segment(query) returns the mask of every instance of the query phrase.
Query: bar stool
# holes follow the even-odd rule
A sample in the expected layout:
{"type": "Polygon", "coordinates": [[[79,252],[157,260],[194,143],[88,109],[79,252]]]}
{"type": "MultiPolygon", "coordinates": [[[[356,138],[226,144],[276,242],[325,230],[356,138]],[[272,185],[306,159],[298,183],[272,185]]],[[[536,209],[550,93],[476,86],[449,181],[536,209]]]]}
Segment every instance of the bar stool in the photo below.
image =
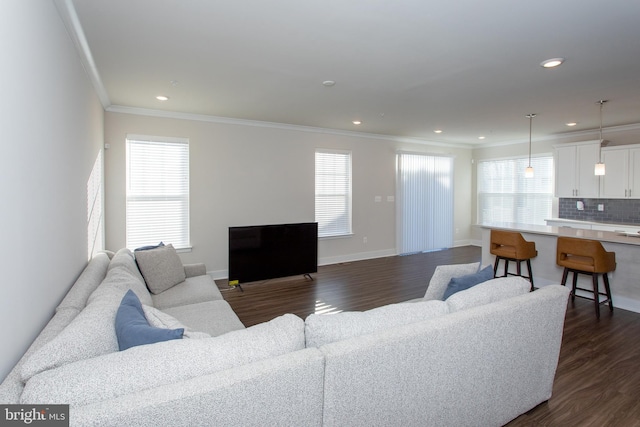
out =
{"type": "Polygon", "coordinates": [[[496,276],[498,265],[500,260],[504,260],[504,278],[508,275],[514,275],[521,276],[530,280],[531,284],[531,289],[533,290],[534,284],[530,259],[537,256],[537,251],[535,247],[535,242],[530,242],[525,240],[520,233],[500,230],[491,230],[490,247],[490,253],[496,256],[494,267],[494,276],[496,276]],[[516,264],[517,273],[508,273],[508,263],[513,260],[516,264]],[[529,276],[523,276],[521,270],[521,262],[526,261],[529,276]]]}
{"type": "Polygon", "coordinates": [[[566,237],[558,237],[557,242],[557,249],[556,264],[564,268],[561,285],[565,286],[569,271],[573,273],[573,283],[571,294],[572,300],[575,300],[575,296],[576,289],[592,293],[595,304],[596,317],[600,318],[600,304],[608,303],[610,311],[613,311],[611,292],[607,273],[616,270],[615,252],[607,252],[599,241],[590,240],[566,237]],[[592,277],[593,290],[577,287],[577,274],[586,274],[592,277]],[[600,292],[597,278],[602,275],[605,288],[605,293],[600,292]],[[600,301],[600,295],[606,296],[606,300],[600,301]]]}

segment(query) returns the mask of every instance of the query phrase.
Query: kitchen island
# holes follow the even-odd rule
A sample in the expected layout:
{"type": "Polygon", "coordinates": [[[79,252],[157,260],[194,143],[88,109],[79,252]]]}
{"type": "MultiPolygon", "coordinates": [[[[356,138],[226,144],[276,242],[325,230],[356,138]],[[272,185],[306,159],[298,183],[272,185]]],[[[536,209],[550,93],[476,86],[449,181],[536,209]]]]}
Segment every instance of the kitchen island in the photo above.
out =
{"type": "MultiPolygon", "coordinates": [[[[539,255],[531,260],[535,286],[540,287],[561,282],[563,270],[560,266],[556,265],[556,241],[559,236],[570,237],[600,241],[606,250],[615,252],[617,266],[615,271],[609,274],[614,308],[620,308],[640,313],[640,234],[562,227],[508,223],[487,223],[479,225],[482,231],[482,265],[493,264],[496,258],[489,252],[491,229],[495,229],[519,232],[528,241],[534,241],[539,255]]],[[[579,287],[591,287],[591,278],[585,275],[579,275],[579,287]]],[[[572,274],[568,281],[570,287],[572,274]]],[[[514,263],[509,264],[515,268],[514,263]]],[[[501,263],[498,273],[502,267],[501,263]]]]}

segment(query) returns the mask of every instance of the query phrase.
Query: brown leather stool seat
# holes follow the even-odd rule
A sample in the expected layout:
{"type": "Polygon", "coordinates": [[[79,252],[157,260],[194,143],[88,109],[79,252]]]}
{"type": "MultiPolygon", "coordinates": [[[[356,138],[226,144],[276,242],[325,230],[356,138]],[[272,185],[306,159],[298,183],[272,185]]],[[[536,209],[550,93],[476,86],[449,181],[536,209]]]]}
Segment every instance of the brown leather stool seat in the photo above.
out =
{"type": "Polygon", "coordinates": [[[613,311],[613,306],[609,282],[607,273],[616,270],[615,252],[607,252],[599,241],[566,237],[558,237],[557,242],[557,254],[556,259],[557,265],[564,267],[563,275],[561,284],[565,286],[569,271],[573,273],[573,279],[571,296],[574,301],[576,289],[592,293],[595,304],[596,315],[599,319],[600,313],[599,305],[608,302],[610,311],[613,311]],[[584,274],[591,275],[592,279],[593,289],[589,289],[577,287],[577,274],[584,274]],[[597,278],[602,275],[605,288],[605,292],[600,292],[597,278]],[[606,300],[600,301],[600,295],[606,296],[606,300]]]}
{"type": "Polygon", "coordinates": [[[491,230],[490,247],[490,253],[496,256],[494,267],[494,276],[496,276],[498,265],[500,260],[504,260],[504,277],[508,275],[514,275],[521,276],[530,280],[532,290],[534,285],[530,259],[537,256],[537,251],[535,247],[535,242],[530,242],[525,240],[520,233],[500,230],[491,230]],[[523,276],[521,270],[521,262],[526,261],[529,276],[523,276]],[[512,273],[508,272],[508,265],[510,261],[516,262],[516,273],[512,273]]]}

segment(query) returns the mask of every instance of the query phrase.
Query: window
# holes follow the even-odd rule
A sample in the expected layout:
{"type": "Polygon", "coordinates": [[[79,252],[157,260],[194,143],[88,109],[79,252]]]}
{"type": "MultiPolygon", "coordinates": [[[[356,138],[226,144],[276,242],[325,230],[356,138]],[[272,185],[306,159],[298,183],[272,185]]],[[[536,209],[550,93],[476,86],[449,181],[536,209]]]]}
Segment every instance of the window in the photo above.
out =
{"type": "Polygon", "coordinates": [[[131,249],[161,242],[170,243],[177,248],[190,248],[189,231],[189,144],[188,139],[151,137],[128,135],[126,143],[126,246],[131,249]]]}
{"type": "Polygon", "coordinates": [[[478,213],[478,223],[499,222],[506,222],[545,225],[545,219],[550,218],[552,210],[553,190],[553,156],[548,156],[531,158],[531,165],[534,169],[534,178],[527,178],[523,175],[528,164],[528,158],[479,161],[477,169],[478,213]]]}
{"type": "Polygon", "coordinates": [[[453,247],[453,158],[449,157],[407,153],[398,153],[397,158],[397,244],[399,254],[406,254],[453,247]]]}
{"type": "Polygon", "coordinates": [[[315,154],[315,218],[318,223],[318,237],[342,236],[351,234],[351,188],[351,152],[318,150],[315,154]]]}

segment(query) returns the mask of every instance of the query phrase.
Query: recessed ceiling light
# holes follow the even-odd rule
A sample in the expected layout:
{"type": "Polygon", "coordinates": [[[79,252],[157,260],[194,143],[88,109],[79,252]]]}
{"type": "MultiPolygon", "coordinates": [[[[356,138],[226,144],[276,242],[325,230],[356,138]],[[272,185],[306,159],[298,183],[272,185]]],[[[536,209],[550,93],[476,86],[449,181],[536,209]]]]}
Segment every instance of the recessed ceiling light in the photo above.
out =
{"type": "Polygon", "coordinates": [[[433,131],[435,132],[433,133],[435,133],[439,134],[443,132],[441,129],[437,129],[433,131]]]}
{"type": "Polygon", "coordinates": [[[485,138],[485,136],[479,136],[478,139],[480,140],[484,140],[485,138]]]}
{"type": "Polygon", "coordinates": [[[566,126],[572,127],[577,125],[577,122],[570,122],[566,123],[566,126]]]}
{"type": "Polygon", "coordinates": [[[560,65],[564,62],[564,58],[554,58],[543,61],[540,65],[545,68],[554,68],[560,65]]]}
{"type": "Polygon", "coordinates": [[[351,122],[355,125],[361,125],[362,123],[363,122],[359,120],[355,120],[351,122]]]}
{"type": "Polygon", "coordinates": [[[165,101],[169,100],[169,97],[162,95],[158,95],[157,97],[156,95],[156,99],[161,101],[165,101]]]}
{"type": "Polygon", "coordinates": [[[329,87],[334,86],[336,82],[331,80],[326,80],[325,82],[324,80],[322,84],[327,87],[329,87]]]}

